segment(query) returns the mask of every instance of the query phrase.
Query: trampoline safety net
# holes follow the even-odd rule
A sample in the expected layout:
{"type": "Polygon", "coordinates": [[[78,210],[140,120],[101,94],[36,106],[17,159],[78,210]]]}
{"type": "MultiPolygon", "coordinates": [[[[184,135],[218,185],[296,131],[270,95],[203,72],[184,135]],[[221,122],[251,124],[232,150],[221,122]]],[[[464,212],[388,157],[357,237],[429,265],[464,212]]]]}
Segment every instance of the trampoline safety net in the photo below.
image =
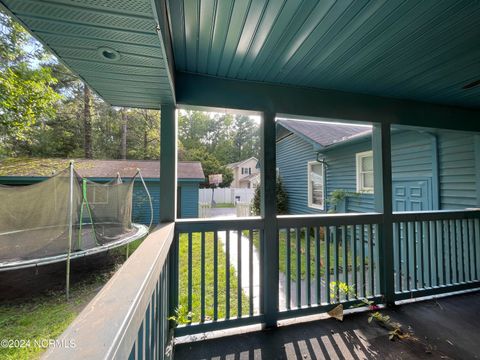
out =
{"type": "MultiPolygon", "coordinates": [[[[96,242],[102,245],[117,240],[133,231],[131,222],[132,208],[132,202],[134,178],[128,182],[123,182],[118,178],[108,183],[97,183],[84,179],[82,188],[84,196],[84,202],[81,210],[83,222],[89,217],[92,225],[90,229],[96,242]]],[[[83,242],[79,246],[88,246],[84,240],[90,240],[90,236],[85,236],[85,231],[83,231],[84,235],[82,236],[83,242]]]]}
{"type": "Polygon", "coordinates": [[[69,168],[42,182],[26,186],[8,186],[0,185],[0,261],[27,260],[59,255],[68,253],[71,245],[71,251],[85,250],[120,239],[133,231],[131,220],[133,185],[133,180],[123,183],[119,178],[109,183],[99,184],[83,179],[72,169],[69,168]]]}

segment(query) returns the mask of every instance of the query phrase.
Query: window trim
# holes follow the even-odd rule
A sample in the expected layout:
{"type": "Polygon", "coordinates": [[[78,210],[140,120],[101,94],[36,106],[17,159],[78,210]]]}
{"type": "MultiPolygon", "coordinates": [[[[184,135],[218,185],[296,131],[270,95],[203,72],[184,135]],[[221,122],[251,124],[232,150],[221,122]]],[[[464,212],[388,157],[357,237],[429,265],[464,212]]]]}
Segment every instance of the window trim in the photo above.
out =
{"type": "MultiPolygon", "coordinates": [[[[361,170],[361,162],[363,158],[371,156],[373,162],[373,151],[371,150],[370,150],[362,152],[356,153],[356,191],[360,193],[369,194],[373,194],[374,192],[374,188],[366,188],[362,186],[361,175],[362,171],[361,170]]],[[[374,169],[372,169],[372,174],[374,177],[374,169]]]]}
{"type": "Polygon", "coordinates": [[[308,203],[308,207],[311,208],[319,210],[325,210],[325,169],[324,164],[317,161],[310,161],[308,162],[307,163],[307,181],[308,197],[307,201],[308,203]],[[322,205],[313,204],[312,200],[312,196],[313,190],[311,184],[311,177],[310,177],[312,165],[320,165],[322,170],[322,205]]]}

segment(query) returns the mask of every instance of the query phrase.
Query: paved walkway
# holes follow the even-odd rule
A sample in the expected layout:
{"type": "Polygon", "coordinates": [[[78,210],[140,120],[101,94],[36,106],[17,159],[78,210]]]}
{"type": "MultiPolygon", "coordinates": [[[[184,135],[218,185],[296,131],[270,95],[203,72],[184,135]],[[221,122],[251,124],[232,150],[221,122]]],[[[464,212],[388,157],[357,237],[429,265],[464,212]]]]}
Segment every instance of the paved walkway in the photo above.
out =
{"type": "Polygon", "coordinates": [[[214,218],[221,217],[223,218],[228,217],[232,217],[232,218],[236,217],[236,209],[234,208],[211,208],[209,209],[210,213],[210,218],[214,218]]]}
{"type": "MultiPolygon", "coordinates": [[[[241,269],[242,289],[244,294],[248,297],[250,289],[249,263],[250,259],[249,252],[249,238],[241,234],[240,240],[241,244],[241,257],[240,255],[241,269]]],[[[254,245],[253,250],[252,269],[253,267],[253,300],[255,312],[259,312],[260,300],[260,256],[258,251],[254,245]]],[[[238,278],[239,261],[238,252],[238,235],[237,231],[230,231],[230,263],[234,268],[238,278]]],[[[212,208],[211,217],[229,217],[234,218],[236,217],[235,208],[212,208]]],[[[285,294],[283,289],[284,279],[283,281],[284,276],[281,272],[280,277],[280,303],[285,304],[285,294]]],[[[220,240],[224,251],[226,254],[226,231],[222,231],[217,233],[220,240]]]]}

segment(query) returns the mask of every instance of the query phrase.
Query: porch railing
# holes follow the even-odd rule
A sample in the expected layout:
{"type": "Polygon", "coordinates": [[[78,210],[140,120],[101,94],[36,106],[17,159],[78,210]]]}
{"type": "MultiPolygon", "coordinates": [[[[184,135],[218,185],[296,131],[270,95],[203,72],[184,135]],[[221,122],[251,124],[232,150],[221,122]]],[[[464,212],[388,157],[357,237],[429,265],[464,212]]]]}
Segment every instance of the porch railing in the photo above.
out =
{"type": "Polygon", "coordinates": [[[176,224],[175,239],[178,251],[177,253],[176,272],[178,276],[174,291],[177,295],[176,307],[183,312],[183,321],[176,327],[176,336],[262,322],[261,285],[262,277],[260,271],[262,267],[263,258],[261,251],[263,240],[263,219],[253,217],[230,220],[179,220],[176,224]]]}
{"type": "Polygon", "coordinates": [[[56,346],[51,348],[43,357],[47,359],[161,359],[171,358],[172,346],[171,340],[173,335],[168,318],[171,311],[170,304],[169,270],[172,259],[171,252],[174,235],[174,223],[158,227],[142,244],[73,322],[57,341],[56,346]]]}
{"type": "Polygon", "coordinates": [[[278,239],[279,243],[280,289],[279,319],[312,313],[317,313],[329,309],[333,303],[353,301],[359,298],[372,298],[379,297],[381,293],[379,282],[379,235],[378,226],[383,216],[379,214],[346,214],[340,215],[306,216],[278,216],[278,223],[279,230],[278,239]],[[341,285],[350,290],[340,291],[341,285]]]}
{"type": "Polygon", "coordinates": [[[457,290],[461,290],[479,286],[480,274],[480,211],[459,211],[413,212],[394,213],[393,217],[395,292],[395,296],[397,300],[435,294],[457,290]]]}
{"type": "MultiPolygon", "coordinates": [[[[263,299],[272,294],[265,294],[263,288],[265,262],[270,261],[264,255],[267,244],[264,238],[265,220],[253,217],[240,219],[210,219],[180,220],[173,224],[163,225],[150,235],[60,338],[61,342],[75,341],[75,347],[54,348],[45,355],[47,359],[122,358],[136,359],[149,358],[168,358],[171,354],[173,330],[177,336],[264,322],[263,299]],[[177,323],[168,320],[173,315],[177,323]]],[[[480,212],[477,210],[393,213],[393,264],[387,264],[381,255],[383,214],[344,214],[309,216],[280,216],[276,217],[277,238],[269,241],[277,241],[279,246],[279,288],[277,320],[326,311],[339,302],[349,303],[365,297],[381,301],[384,295],[380,280],[392,266],[395,285],[395,300],[399,300],[480,287],[480,212]],[[352,288],[351,293],[340,292],[333,284],[343,283],[352,288]]]]}

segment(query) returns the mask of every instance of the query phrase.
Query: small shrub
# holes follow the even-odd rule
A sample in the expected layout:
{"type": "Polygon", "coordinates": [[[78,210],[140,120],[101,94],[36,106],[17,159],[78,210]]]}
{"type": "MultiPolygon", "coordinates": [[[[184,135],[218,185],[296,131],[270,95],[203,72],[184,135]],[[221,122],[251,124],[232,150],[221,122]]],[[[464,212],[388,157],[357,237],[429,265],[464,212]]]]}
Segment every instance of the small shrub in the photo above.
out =
{"type": "MultiPolygon", "coordinates": [[[[281,176],[277,176],[276,181],[276,200],[277,214],[280,215],[287,214],[288,208],[288,195],[284,188],[283,183],[280,177],[281,176]]],[[[261,205],[260,196],[260,185],[255,190],[254,197],[252,201],[252,211],[254,215],[260,215],[260,209],[261,205]]]]}

